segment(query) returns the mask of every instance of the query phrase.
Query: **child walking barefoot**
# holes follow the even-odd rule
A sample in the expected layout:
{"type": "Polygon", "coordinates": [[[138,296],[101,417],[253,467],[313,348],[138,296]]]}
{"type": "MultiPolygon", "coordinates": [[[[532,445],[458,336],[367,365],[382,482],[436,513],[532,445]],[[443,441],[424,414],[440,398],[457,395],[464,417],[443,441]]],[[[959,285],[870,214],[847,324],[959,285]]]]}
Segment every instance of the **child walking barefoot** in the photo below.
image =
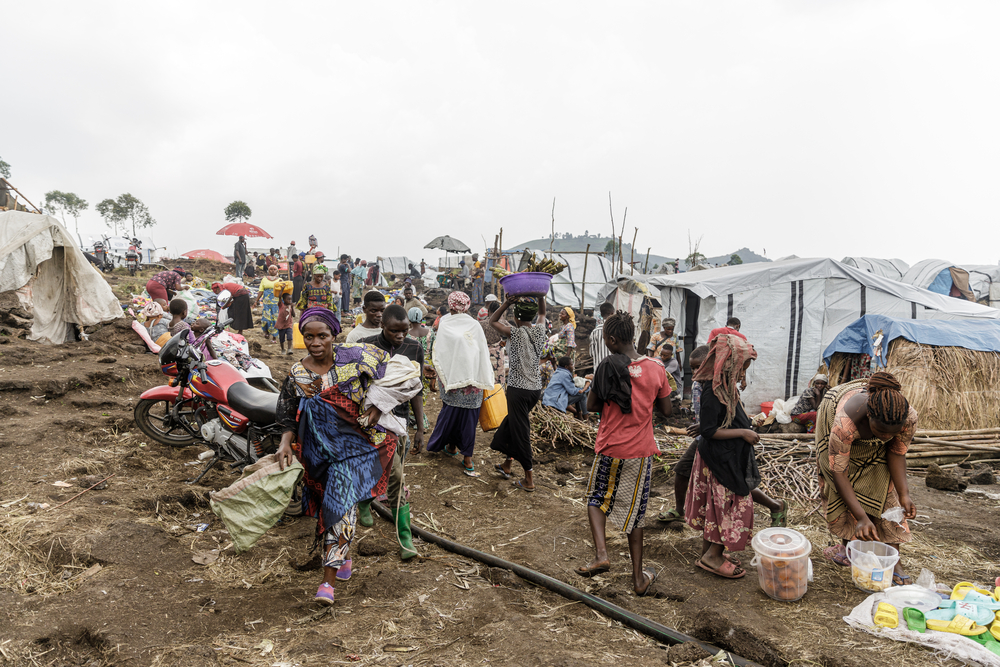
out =
{"type": "Polygon", "coordinates": [[[634,322],[629,314],[619,311],[606,320],[603,329],[604,342],[611,353],[597,368],[588,401],[588,410],[602,413],[595,448],[595,457],[588,487],[588,516],[596,551],[596,559],[575,571],[582,576],[591,576],[611,569],[604,536],[608,517],[628,535],[634,592],[640,596],[647,595],[656,577],[655,571],[642,568],[643,529],[642,525],[648,500],[653,458],[658,452],[653,432],[652,415],[655,405],[665,415],[671,415],[670,387],[662,366],[654,359],[639,355],[634,347],[634,322]]]}

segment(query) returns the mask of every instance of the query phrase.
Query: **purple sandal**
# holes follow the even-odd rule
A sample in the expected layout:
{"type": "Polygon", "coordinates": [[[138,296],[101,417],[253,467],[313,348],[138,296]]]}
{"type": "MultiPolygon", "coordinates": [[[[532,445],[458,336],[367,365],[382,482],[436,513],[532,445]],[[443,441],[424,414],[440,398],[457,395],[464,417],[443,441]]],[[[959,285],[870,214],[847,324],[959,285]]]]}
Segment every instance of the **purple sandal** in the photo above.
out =
{"type": "Polygon", "coordinates": [[[338,581],[346,581],[350,579],[352,572],[352,559],[347,559],[342,566],[339,567],[337,571],[335,576],[338,581]]]}
{"type": "Polygon", "coordinates": [[[335,591],[334,587],[324,581],[318,589],[314,599],[318,602],[325,605],[334,605],[335,591]]]}

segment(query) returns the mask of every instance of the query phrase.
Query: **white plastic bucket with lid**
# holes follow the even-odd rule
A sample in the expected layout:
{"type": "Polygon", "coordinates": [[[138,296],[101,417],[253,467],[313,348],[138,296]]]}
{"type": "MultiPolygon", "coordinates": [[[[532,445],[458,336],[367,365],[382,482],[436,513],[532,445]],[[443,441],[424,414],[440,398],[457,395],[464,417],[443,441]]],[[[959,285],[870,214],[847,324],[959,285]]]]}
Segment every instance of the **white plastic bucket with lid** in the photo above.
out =
{"type": "Polygon", "coordinates": [[[899,557],[898,551],[889,545],[879,542],[852,540],[847,544],[847,556],[851,564],[852,580],[859,589],[869,592],[874,592],[886,590],[892,585],[892,574],[899,557]]]}
{"type": "Polygon", "coordinates": [[[793,601],[801,599],[806,593],[808,582],[812,580],[812,564],[809,558],[812,548],[811,544],[805,536],[795,530],[775,527],[763,530],[753,537],[752,544],[755,555],[750,565],[757,568],[759,585],[768,596],[776,600],[793,601]]]}

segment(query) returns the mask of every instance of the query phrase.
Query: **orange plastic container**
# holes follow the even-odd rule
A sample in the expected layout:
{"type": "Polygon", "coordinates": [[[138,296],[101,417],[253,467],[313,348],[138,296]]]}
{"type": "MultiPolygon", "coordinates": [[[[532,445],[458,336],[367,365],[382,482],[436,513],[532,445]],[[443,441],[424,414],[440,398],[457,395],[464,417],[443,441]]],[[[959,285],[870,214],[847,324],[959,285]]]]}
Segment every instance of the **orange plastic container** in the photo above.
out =
{"type": "Polygon", "coordinates": [[[293,323],[292,330],[293,339],[292,342],[292,349],[306,349],[303,337],[297,325],[293,323]]]}
{"type": "Polygon", "coordinates": [[[769,402],[764,402],[760,404],[761,410],[765,415],[769,415],[773,408],[773,401],[769,402]]]}
{"type": "Polygon", "coordinates": [[[484,432],[488,432],[497,429],[506,417],[508,413],[506,397],[502,385],[496,383],[492,391],[484,391],[484,395],[480,413],[480,426],[484,432]]]}

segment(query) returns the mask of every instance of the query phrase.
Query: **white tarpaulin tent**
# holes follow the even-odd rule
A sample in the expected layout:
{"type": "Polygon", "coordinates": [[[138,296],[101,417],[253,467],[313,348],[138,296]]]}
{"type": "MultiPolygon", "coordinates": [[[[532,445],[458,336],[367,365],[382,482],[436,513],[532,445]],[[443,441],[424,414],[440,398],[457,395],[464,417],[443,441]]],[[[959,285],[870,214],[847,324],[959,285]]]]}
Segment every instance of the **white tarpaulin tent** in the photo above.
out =
{"type": "MultiPolygon", "coordinates": [[[[603,256],[593,253],[589,255],[583,254],[533,251],[536,255],[555,260],[567,265],[563,271],[553,277],[547,299],[550,304],[561,306],[569,306],[579,310],[581,302],[581,292],[585,292],[584,308],[592,308],[596,306],[599,292],[609,281],[614,279],[615,273],[613,264],[603,256]],[[584,285],[584,268],[586,262],[586,282],[584,285]]],[[[514,265],[517,266],[521,256],[514,252],[514,265]]]]}
{"type": "Polygon", "coordinates": [[[56,344],[66,342],[68,325],[91,326],[123,316],[121,308],[108,283],[98,271],[91,266],[78,246],[78,241],[52,216],[15,211],[0,212],[0,293],[28,287],[27,294],[33,314],[33,323],[29,339],[56,344]]]}
{"type": "Polygon", "coordinates": [[[419,262],[415,263],[404,255],[397,257],[379,257],[378,262],[381,274],[395,274],[401,277],[406,277],[409,273],[409,264],[413,264],[419,271],[419,262]]]}
{"type": "Polygon", "coordinates": [[[901,259],[885,259],[862,257],[846,257],[840,262],[848,266],[854,267],[872,274],[898,281],[906,274],[909,269],[909,265],[901,259]]]}
{"type": "MultiPolygon", "coordinates": [[[[905,319],[1000,319],[1000,310],[938,294],[850,267],[834,260],[821,258],[747,264],[671,275],[649,275],[640,277],[654,293],[659,290],[662,316],[677,319],[677,332],[684,337],[686,351],[706,342],[711,329],[724,326],[730,315],[742,320],[742,329],[760,354],[748,373],[749,385],[743,397],[747,405],[799,395],[822,362],[822,352],[844,328],[861,316],[870,313],[905,319]]],[[[605,290],[606,295],[617,286],[612,283],[605,290]]]]}

